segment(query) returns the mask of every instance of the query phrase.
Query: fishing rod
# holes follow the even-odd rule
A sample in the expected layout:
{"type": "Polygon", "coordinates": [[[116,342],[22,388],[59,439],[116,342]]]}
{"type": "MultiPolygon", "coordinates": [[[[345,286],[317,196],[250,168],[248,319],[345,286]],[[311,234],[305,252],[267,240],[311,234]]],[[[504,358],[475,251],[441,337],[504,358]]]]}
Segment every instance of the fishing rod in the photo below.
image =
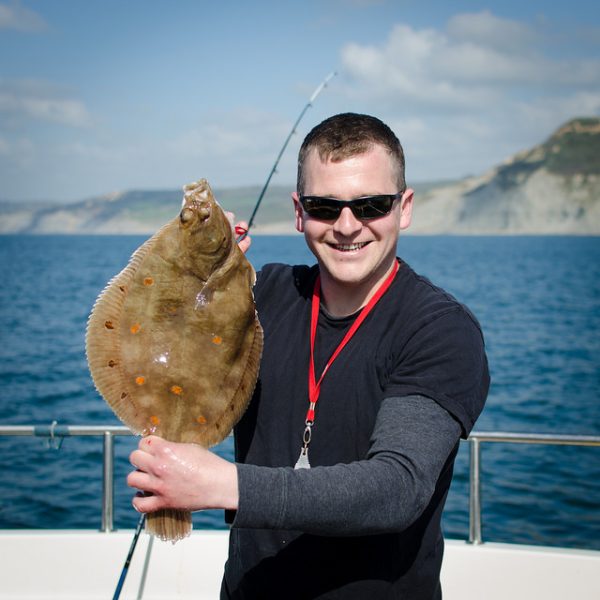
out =
{"type": "Polygon", "coordinates": [[[139,519],[135,533],[127,556],[116,588],[113,596],[113,600],[118,600],[120,596],[126,578],[133,554],[135,550],[137,543],[145,522],[146,515],[142,514],[139,519]]]}
{"type": "Polygon", "coordinates": [[[337,73],[334,71],[327,76],[316,89],[303,109],[295,122],[282,147],[262,189],[256,203],[253,211],[248,222],[248,226],[244,231],[240,228],[235,232],[240,235],[237,240],[238,242],[243,240],[254,223],[254,219],[272,178],[292,136],[296,133],[296,129],[306,112],[310,108],[317,97],[330,81],[337,73]]]}

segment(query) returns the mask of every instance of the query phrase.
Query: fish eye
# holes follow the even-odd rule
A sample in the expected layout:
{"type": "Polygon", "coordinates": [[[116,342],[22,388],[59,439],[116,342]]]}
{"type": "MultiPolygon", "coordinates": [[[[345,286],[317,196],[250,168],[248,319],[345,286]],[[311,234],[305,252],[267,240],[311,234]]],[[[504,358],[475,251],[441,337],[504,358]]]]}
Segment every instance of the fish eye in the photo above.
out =
{"type": "Polygon", "coordinates": [[[189,222],[193,219],[194,215],[194,211],[190,208],[185,207],[181,211],[180,216],[180,220],[182,224],[185,224],[189,222]]]}

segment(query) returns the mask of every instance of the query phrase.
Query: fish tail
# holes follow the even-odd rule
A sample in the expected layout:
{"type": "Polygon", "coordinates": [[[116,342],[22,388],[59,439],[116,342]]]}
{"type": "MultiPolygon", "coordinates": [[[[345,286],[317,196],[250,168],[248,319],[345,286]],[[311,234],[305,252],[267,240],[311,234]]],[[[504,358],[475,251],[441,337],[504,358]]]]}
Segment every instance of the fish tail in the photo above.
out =
{"type": "Polygon", "coordinates": [[[192,517],[190,511],[170,509],[163,509],[147,515],[146,524],[146,531],[164,541],[170,541],[175,542],[189,536],[192,530],[192,517]]]}

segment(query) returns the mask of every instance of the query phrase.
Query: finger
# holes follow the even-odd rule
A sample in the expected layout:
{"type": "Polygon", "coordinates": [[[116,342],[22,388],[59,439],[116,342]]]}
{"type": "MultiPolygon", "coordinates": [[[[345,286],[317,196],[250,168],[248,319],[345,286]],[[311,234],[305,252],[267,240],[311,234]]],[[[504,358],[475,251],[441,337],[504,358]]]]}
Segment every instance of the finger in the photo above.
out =
{"type": "Polygon", "coordinates": [[[126,481],[128,486],[132,488],[146,492],[151,492],[151,493],[155,491],[155,487],[153,484],[153,478],[149,475],[141,471],[131,471],[127,476],[126,481]]]}
{"type": "Polygon", "coordinates": [[[131,502],[136,511],[143,513],[153,512],[160,509],[164,507],[163,504],[158,497],[141,493],[137,493],[131,502]]]}
{"type": "Polygon", "coordinates": [[[252,242],[252,238],[247,234],[247,230],[242,225],[238,225],[235,230],[238,235],[236,239],[238,246],[243,253],[246,253],[250,247],[252,242]]]}
{"type": "Polygon", "coordinates": [[[238,245],[240,249],[244,254],[247,253],[247,252],[251,245],[251,239],[250,237],[246,237],[238,243],[238,245]]]}
{"type": "Polygon", "coordinates": [[[152,454],[155,449],[160,449],[161,444],[164,440],[158,436],[152,435],[147,435],[141,439],[138,445],[138,449],[145,452],[152,454]]]}
{"type": "Polygon", "coordinates": [[[137,469],[148,472],[153,458],[151,454],[145,451],[140,449],[135,449],[129,456],[129,461],[131,465],[137,469]]]}

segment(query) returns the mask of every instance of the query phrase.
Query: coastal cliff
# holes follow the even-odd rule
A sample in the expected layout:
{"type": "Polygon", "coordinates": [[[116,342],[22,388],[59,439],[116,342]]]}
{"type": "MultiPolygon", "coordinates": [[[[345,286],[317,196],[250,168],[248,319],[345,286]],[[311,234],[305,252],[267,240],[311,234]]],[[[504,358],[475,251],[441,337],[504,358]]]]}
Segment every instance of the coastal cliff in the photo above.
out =
{"type": "MultiPolygon", "coordinates": [[[[518,235],[533,234],[600,235],[600,118],[575,118],[560,127],[543,143],[513,156],[481,175],[447,183],[415,184],[415,202],[412,224],[406,233],[421,234],[518,235]]],[[[151,234],[178,213],[182,195],[180,190],[118,192],[69,204],[0,202],[0,234],[151,234]]],[[[293,215],[290,194],[292,186],[278,186],[268,188],[253,233],[293,233],[293,215]]],[[[260,185],[251,187],[215,190],[215,195],[223,207],[236,213],[236,217],[247,219],[260,192],[260,185]]]]}
{"type": "Polygon", "coordinates": [[[572,120],[562,126],[542,144],[517,154],[482,175],[435,188],[415,199],[414,216],[410,229],[413,233],[480,234],[565,234],[600,235],[600,118],[582,118],[572,120]]]}

